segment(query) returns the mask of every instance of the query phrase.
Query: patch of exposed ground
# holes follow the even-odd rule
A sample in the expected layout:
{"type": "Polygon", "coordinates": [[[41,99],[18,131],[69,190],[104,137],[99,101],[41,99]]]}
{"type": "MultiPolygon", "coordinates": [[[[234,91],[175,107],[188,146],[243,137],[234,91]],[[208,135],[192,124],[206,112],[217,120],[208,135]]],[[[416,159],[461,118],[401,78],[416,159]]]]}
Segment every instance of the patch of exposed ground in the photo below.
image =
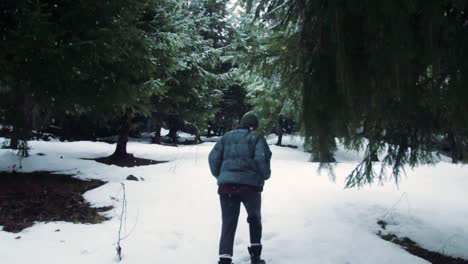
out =
{"type": "MultiPolygon", "coordinates": [[[[442,254],[438,252],[434,252],[423,248],[418,244],[409,238],[405,237],[401,238],[391,233],[379,231],[377,235],[383,239],[398,245],[411,254],[419,257],[428,261],[433,264],[468,264],[468,260],[457,258],[452,257],[442,254]]],[[[387,222],[380,220],[376,223],[384,230],[386,230],[387,222]]]]}
{"type": "Polygon", "coordinates": [[[284,144],[279,145],[275,144],[276,146],[288,148],[294,149],[298,149],[298,146],[288,144],[284,145],[284,144]]]}
{"type": "Polygon", "coordinates": [[[86,202],[82,196],[85,192],[105,184],[105,182],[94,180],[85,181],[74,178],[69,175],[59,175],[48,172],[20,173],[0,172],[0,226],[3,226],[3,231],[12,232],[16,233],[33,225],[35,221],[42,222],[64,221],[78,223],[89,223],[93,224],[102,222],[108,219],[99,213],[107,211],[113,208],[111,207],[93,208],[86,202]]]}
{"type": "Polygon", "coordinates": [[[141,158],[139,158],[129,154],[123,157],[117,157],[112,155],[112,156],[94,159],[92,159],[96,161],[107,165],[115,165],[121,167],[131,167],[142,166],[153,165],[168,162],[166,161],[159,161],[141,158]]]}

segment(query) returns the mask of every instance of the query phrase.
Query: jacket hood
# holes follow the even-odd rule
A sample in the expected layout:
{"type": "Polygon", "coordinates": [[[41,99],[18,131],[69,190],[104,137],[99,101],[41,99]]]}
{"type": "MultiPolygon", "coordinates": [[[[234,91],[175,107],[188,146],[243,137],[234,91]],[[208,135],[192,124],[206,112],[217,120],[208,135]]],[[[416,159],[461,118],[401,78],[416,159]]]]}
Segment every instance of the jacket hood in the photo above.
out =
{"type": "Polygon", "coordinates": [[[257,129],[259,125],[258,116],[257,118],[256,114],[252,111],[245,114],[244,115],[241,119],[240,123],[239,128],[243,128],[247,129],[252,128],[257,129]]]}

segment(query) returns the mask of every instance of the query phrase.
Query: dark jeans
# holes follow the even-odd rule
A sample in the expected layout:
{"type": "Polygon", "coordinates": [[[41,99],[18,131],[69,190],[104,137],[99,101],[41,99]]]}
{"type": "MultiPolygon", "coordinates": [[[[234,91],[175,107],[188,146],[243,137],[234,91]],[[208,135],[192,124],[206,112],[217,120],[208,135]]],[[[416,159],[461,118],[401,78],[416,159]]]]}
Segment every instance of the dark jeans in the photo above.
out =
{"type": "Polygon", "coordinates": [[[250,237],[250,242],[253,244],[261,243],[262,230],[261,217],[261,192],[245,192],[229,194],[224,193],[220,194],[220,199],[222,214],[222,230],[219,249],[219,254],[222,255],[227,254],[231,256],[233,255],[233,249],[234,239],[237,227],[240,210],[240,204],[243,203],[248,215],[247,222],[249,223],[250,237]]]}

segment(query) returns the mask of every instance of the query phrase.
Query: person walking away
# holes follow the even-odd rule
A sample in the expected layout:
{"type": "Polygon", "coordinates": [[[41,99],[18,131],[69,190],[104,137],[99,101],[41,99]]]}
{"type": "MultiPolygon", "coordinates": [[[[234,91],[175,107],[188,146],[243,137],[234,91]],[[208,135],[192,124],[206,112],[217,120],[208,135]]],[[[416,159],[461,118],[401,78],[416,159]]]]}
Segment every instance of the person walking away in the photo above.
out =
{"type": "Polygon", "coordinates": [[[256,115],[252,112],[248,112],[242,118],[238,128],[225,134],[214,147],[209,155],[209,163],[211,172],[217,180],[219,194],[222,214],[222,227],[219,248],[219,264],[232,264],[233,248],[234,240],[237,227],[241,202],[247,211],[251,245],[248,249],[252,264],[265,264],[265,261],[261,259],[262,246],[261,241],[262,233],[261,210],[261,195],[265,181],[269,179],[271,174],[270,162],[272,154],[265,138],[256,131],[259,123],[256,115]]]}

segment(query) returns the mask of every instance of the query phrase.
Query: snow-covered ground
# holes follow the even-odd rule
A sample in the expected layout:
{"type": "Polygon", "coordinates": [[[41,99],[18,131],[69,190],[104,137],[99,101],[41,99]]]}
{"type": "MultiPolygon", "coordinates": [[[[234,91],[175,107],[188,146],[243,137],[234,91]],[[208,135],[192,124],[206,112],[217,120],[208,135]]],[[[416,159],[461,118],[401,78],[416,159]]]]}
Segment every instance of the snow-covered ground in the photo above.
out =
{"type": "MultiPolygon", "coordinates": [[[[128,205],[124,234],[129,236],[122,242],[124,264],[161,264],[184,263],[199,264],[216,263],[220,225],[220,210],[215,180],[210,174],[206,158],[214,143],[206,143],[195,146],[168,147],[135,142],[129,144],[129,151],[142,158],[171,161],[163,164],[132,168],[110,166],[83,159],[106,156],[112,153],[114,146],[106,143],[86,142],[31,142],[32,157],[21,160],[22,171],[44,170],[72,174],[84,179],[102,179],[110,183],[85,194],[85,198],[96,206],[114,205],[116,207],[107,214],[114,218],[101,224],[87,225],[60,222],[50,223],[38,223],[17,235],[0,231],[0,263],[11,264],[64,264],[104,264],[117,262],[115,251],[123,191],[120,182],[125,182],[128,205]],[[146,179],[139,182],[124,181],[129,174],[146,179]],[[42,157],[36,153],[46,153],[42,157]]],[[[317,174],[317,164],[308,162],[309,154],[294,149],[271,146],[273,154],[271,180],[267,182],[263,196],[264,256],[269,264],[321,264],[429,263],[374,235],[379,228],[376,223],[379,218],[388,222],[390,232],[409,237],[428,249],[468,259],[468,204],[466,197],[468,186],[468,168],[443,162],[435,166],[423,166],[413,171],[408,169],[398,188],[391,182],[382,187],[377,185],[358,189],[344,189],[344,178],[356,165],[360,155],[340,150],[337,155],[336,182],[330,181],[327,175],[317,174]]],[[[236,237],[234,263],[247,263],[248,229],[245,212],[242,212],[236,237]]],[[[10,150],[0,150],[0,170],[7,171],[19,166],[19,159],[10,150]]],[[[287,137],[284,143],[300,145],[301,139],[287,137]]],[[[272,144],[276,138],[268,138],[272,144]]]]}

